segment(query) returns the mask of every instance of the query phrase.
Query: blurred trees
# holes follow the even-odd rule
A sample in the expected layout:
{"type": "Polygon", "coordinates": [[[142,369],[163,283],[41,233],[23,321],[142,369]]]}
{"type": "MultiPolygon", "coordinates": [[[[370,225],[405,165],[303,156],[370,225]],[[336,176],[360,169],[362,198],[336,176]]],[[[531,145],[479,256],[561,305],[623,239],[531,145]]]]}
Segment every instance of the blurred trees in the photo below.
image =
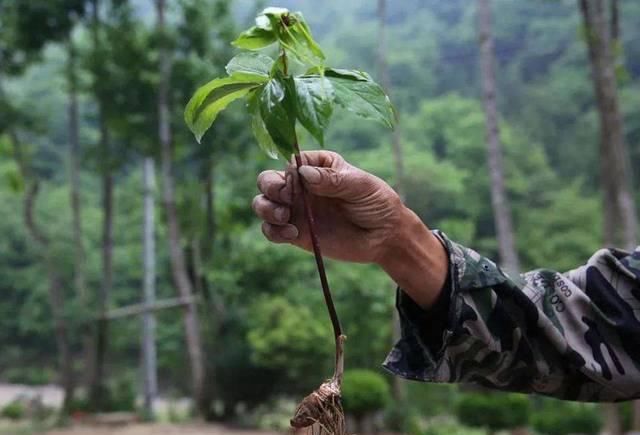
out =
{"type": "MultiPolygon", "coordinates": [[[[259,157],[250,134],[244,128],[244,107],[234,105],[198,146],[182,124],[182,108],[195,88],[221,72],[234,50],[228,45],[238,21],[254,15],[248,3],[219,0],[165,0],[163,28],[156,28],[155,0],[91,2],[82,21],[70,13],[55,14],[55,7],[70,8],[80,1],[14,2],[0,2],[0,214],[0,292],[0,379],[25,380],[66,373],[71,380],[81,378],[82,323],[111,308],[141,302],[143,281],[143,158],[163,161],[164,204],[156,206],[156,263],[158,299],[175,295],[176,275],[184,285],[180,296],[196,295],[199,309],[189,308],[191,331],[200,328],[200,346],[187,347],[181,309],[156,312],[159,389],[165,394],[190,394],[194,382],[189,357],[201,353],[200,412],[211,418],[227,418],[272,396],[303,393],[330,372],[330,337],[311,259],[307,254],[265,242],[250,208],[257,173],[266,168],[281,168],[284,162],[269,162],[259,157]],[[21,208],[37,177],[40,194],[31,208],[33,220],[47,237],[47,249],[34,242],[21,208]],[[73,24],[79,148],[75,146],[67,41],[73,24]],[[76,299],[78,252],[82,252],[87,304],[76,299]],[[22,177],[13,152],[12,131],[16,133],[30,173],[22,177]],[[52,320],[65,326],[66,345],[57,350],[52,320]],[[48,300],[56,287],[61,304],[53,313],[48,300]],[[66,176],[65,162],[78,166],[77,178],[66,176]],[[71,197],[81,205],[80,220],[69,203],[71,197]],[[66,355],[53,372],[58,355],[66,355]]],[[[497,96],[495,121],[501,133],[505,195],[510,198],[515,244],[522,268],[549,267],[565,270],[580,264],[601,245],[603,216],[599,201],[598,103],[589,74],[589,55],[585,40],[576,34],[582,20],[576,3],[492,1],[497,96]]],[[[386,134],[373,125],[356,123],[347,115],[336,117],[326,142],[354,163],[403,188],[405,200],[428,224],[491,257],[499,257],[487,161],[475,9],[464,0],[386,2],[383,45],[388,85],[402,118],[404,173],[397,171],[386,134]]],[[[347,367],[377,370],[391,342],[392,282],[374,266],[328,263],[328,271],[349,340],[347,367]]],[[[303,10],[335,65],[373,70],[381,58],[377,34],[381,22],[377,5],[363,0],[341,1],[284,0],[283,5],[303,10]]],[[[640,89],[638,51],[640,3],[621,2],[619,44],[627,76],[617,83],[619,114],[624,120],[630,167],[640,166],[640,119],[634,107],[640,89]]],[[[104,335],[103,388],[137,371],[139,352],[139,318],[112,320],[104,335]]],[[[433,386],[407,385],[408,400],[421,414],[449,409],[457,392],[433,386]]],[[[638,191],[638,179],[628,191],[638,191]]]]}

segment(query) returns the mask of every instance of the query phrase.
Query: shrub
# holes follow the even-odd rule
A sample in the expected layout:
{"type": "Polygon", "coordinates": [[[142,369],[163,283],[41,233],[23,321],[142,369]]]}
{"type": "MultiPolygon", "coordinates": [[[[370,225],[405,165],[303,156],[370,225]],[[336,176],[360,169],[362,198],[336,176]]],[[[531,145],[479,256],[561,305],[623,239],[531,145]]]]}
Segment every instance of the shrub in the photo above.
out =
{"type": "Polygon", "coordinates": [[[34,386],[50,384],[55,377],[55,374],[49,369],[26,367],[16,367],[7,369],[2,376],[7,382],[15,384],[21,384],[34,386]]]}
{"type": "Polygon", "coordinates": [[[117,412],[131,412],[136,410],[135,402],[136,394],[134,384],[128,377],[123,377],[109,383],[101,388],[99,395],[100,399],[96,409],[86,396],[75,396],[69,406],[71,413],[117,412]]]}
{"type": "Polygon", "coordinates": [[[527,425],[529,420],[530,408],[529,400],[526,396],[515,394],[491,393],[484,394],[478,393],[470,393],[464,395],[459,401],[456,407],[456,414],[460,422],[466,425],[474,427],[482,427],[487,428],[493,431],[504,429],[509,429],[527,425]]]}
{"type": "Polygon", "coordinates": [[[112,412],[124,412],[135,411],[136,407],[135,404],[136,396],[135,385],[133,381],[127,377],[123,377],[113,382],[108,389],[109,393],[105,411],[112,412]]]}
{"type": "Polygon", "coordinates": [[[281,398],[272,401],[266,404],[262,404],[253,411],[253,415],[251,419],[258,428],[263,430],[280,431],[284,432],[290,429],[290,420],[296,409],[296,402],[292,400],[281,398]]]}
{"type": "Polygon", "coordinates": [[[536,431],[546,435],[562,435],[572,433],[588,435],[595,435],[599,433],[602,423],[599,412],[594,406],[589,404],[565,403],[554,401],[532,415],[532,424],[536,431]]]}
{"type": "Polygon", "coordinates": [[[390,391],[389,386],[383,376],[371,370],[355,369],[345,371],[342,389],[342,395],[345,411],[360,419],[369,414],[383,409],[389,401],[390,397],[390,391]]]}
{"type": "Polygon", "coordinates": [[[26,411],[25,406],[23,402],[18,400],[13,400],[13,401],[4,406],[0,411],[0,415],[4,418],[12,420],[19,420],[25,417],[26,411]]]}
{"type": "Polygon", "coordinates": [[[486,435],[486,431],[481,429],[467,427],[461,424],[454,419],[445,417],[438,417],[430,420],[426,428],[426,429],[419,431],[413,430],[410,435],[486,435]]]}

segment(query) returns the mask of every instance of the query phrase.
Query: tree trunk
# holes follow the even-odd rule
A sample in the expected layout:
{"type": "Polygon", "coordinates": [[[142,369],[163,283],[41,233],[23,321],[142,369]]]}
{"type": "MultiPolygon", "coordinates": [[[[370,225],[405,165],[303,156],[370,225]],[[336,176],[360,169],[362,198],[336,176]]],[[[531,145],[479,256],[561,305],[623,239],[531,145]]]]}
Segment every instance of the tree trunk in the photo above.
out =
{"type": "Polygon", "coordinates": [[[83,243],[83,236],[81,212],[79,168],[80,153],[78,113],[77,90],[76,57],[75,48],[72,41],[69,41],[68,56],[68,71],[69,93],[68,113],[69,131],[69,168],[70,190],[70,200],[72,211],[72,228],[74,251],[74,284],[77,294],[81,301],[86,302],[87,295],[85,273],[85,255],[83,243]]]}
{"type": "MultiPolygon", "coordinates": [[[[192,296],[192,286],[188,276],[185,258],[181,243],[181,234],[179,226],[175,201],[173,171],[172,167],[173,153],[171,138],[169,101],[169,89],[171,69],[170,52],[164,47],[160,48],[160,82],[158,90],[158,101],[159,137],[161,148],[161,163],[163,194],[163,200],[167,222],[169,242],[170,259],[173,279],[180,297],[187,299],[192,296]]],[[[184,312],[184,322],[186,342],[190,365],[190,372],[193,395],[195,403],[201,412],[203,384],[205,378],[203,353],[197,312],[195,302],[185,305],[184,312]]],[[[165,34],[165,0],[156,0],[157,30],[160,35],[165,34]]]]}
{"type": "Polygon", "coordinates": [[[48,294],[54,329],[60,374],[60,381],[64,394],[61,416],[67,416],[74,396],[75,386],[73,368],[73,361],[68,328],[64,314],[64,307],[65,303],[62,280],[58,273],[59,268],[55,263],[50,251],[50,241],[39,226],[35,218],[35,208],[39,187],[38,181],[32,175],[23,158],[21,145],[16,133],[10,131],[9,135],[12,143],[15,160],[26,185],[24,193],[23,210],[23,220],[29,236],[37,247],[37,251],[41,257],[46,270],[48,285],[48,294]]]}
{"type": "Polygon", "coordinates": [[[609,29],[605,15],[604,0],[578,0],[582,15],[592,73],[593,86],[599,113],[600,133],[600,175],[603,188],[604,230],[605,242],[610,245],[622,245],[629,249],[635,248],[637,241],[637,217],[632,190],[631,171],[627,147],[625,142],[623,120],[619,107],[615,71],[615,60],[612,36],[617,39],[619,33],[617,21],[617,3],[612,3],[612,25],[609,29]]]}
{"type": "Polygon", "coordinates": [[[492,33],[491,5],[490,0],[478,0],[478,9],[480,56],[483,90],[483,102],[486,118],[486,133],[488,164],[491,183],[491,197],[498,242],[500,259],[506,270],[516,274],[519,270],[519,261],[515,245],[510,205],[506,194],[502,148],[500,140],[496,99],[496,79],[494,65],[494,43],[492,33]]]}
{"type": "MultiPolygon", "coordinates": [[[[600,130],[600,180],[602,187],[604,219],[603,234],[605,243],[610,246],[621,245],[633,250],[637,242],[637,219],[631,185],[631,173],[627,148],[624,138],[624,127],[618,101],[615,71],[615,43],[619,37],[618,10],[618,3],[614,0],[610,3],[610,27],[606,24],[604,0],[577,0],[582,15],[595,95],[599,114],[600,130]]],[[[617,435],[622,433],[620,410],[618,404],[603,404],[604,430],[610,435],[617,435]]],[[[634,402],[634,426],[636,426],[638,404],[634,402]]]]}
{"type": "MultiPolygon", "coordinates": [[[[383,87],[388,96],[391,90],[386,54],[386,0],[378,0],[377,9],[377,13],[379,25],[378,34],[378,51],[377,55],[378,69],[378,74],[383,87]]],[[[395,183],[394,188],[404,203],[406,201],[404,167],[404,161],[399,122],[398,122],[392,133],[392,152],[394,165],[395,183]]],[[[406,389],[404,380],[399,377],[393,377],[392,382],[392,391],[394,399],[398,402],[404,402],[406,399],[406,389]]],[[[392,309],[392,344],[397,343],[400,338],[401,334],[399,314],[396,309],[392,309]]]]}
{"type": "Polygon", "coordinates": [[[204,188],[206,215],[206,221],[205,242],[202,251],[202,258],[204,263],[207,263],[211,258],[213,254],[213,244],[215,237],[216,224],[215,215],[215,189],[214,178],[215,164],[213,159],[209,159],[205,175],[204,188]]]}
{"type": "MultiPolygon", "coordinates": [[[[96,323],[93,371],[90,375],[89,392],[89,401],[92,408],[98,410],[104,408],[105,362],[108,345],[108,320],[104,315],[108,309],[108,303],[112,288],[113,273],[112,269],[113,235],[113,178],[111,164],[111,157],[110,140],[103,98],[97,88],[94,92],[97,101],[99,129],[100,133],[99,139],[102,179],[102,209],[103,213],[101,257],[102,269],[102,281],[99,289],[98,304],[99,319],[96,323]]],[[[92,5],[93,20],[92,27],[93,48],[96,53],[99,49],[100,43],[99,30],[100,32],[99,0],[93,0],[92,5]]],[[[99,80],[102,70],[98,65],[94,65],[94,80],[99,80]]]]}
{"type": "MultiPolygon", "coordinates": [[[[69,163],[70,200],[72,215],[72,232],[73,244],[74,286],[76,294],[81,306],[88,306],[88,301],[85,273],[85,257],[81,213],[79,167],[80,153],[77,90],[76,53],[74,44],[70,35],[68,43],[68,55],[67,74],[69,98],[68,109],[69,163]]],[[[84,369],[87,374],[92,373],[95,362],[92,352],[92,335],[87,323],[88,319],[83,318],[81,330],[82,350],[85,364],[84,369]]],[[[90,385],[90,378],[84,378],[85,382],[90,385]]]]}
{"type": "MultiPolygon", "coordinates": [[[[155,265],[155,238],[154,234],[155,224],[155,174],[153,158],[147,156],[144,160],[144,220],[143,237],[144,289],[144,304],[151,307],[155,302],[155,282],[156,278],[155,265]]],[[[154,419],[153,401],[157,393],[157,370],[155,336],[155,316],[152,310],[143,313],[142,358],[144,389],[144,412],[146,419],[154,419]]]]}

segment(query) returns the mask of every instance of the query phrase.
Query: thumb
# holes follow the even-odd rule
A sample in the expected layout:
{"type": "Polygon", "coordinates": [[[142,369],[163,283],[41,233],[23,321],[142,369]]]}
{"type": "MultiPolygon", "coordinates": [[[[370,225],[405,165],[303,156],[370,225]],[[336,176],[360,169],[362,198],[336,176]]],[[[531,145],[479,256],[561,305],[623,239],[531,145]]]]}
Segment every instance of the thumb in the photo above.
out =
{"type": "Polygon", "coordinates": [[[315,195],[333,198],[350,199],[360,196],[361,192],[360,186],[354,173],[348,169],[340,169],[310,166],[305,165],[300,167],[298,171],[308,191],[315,195]]]}

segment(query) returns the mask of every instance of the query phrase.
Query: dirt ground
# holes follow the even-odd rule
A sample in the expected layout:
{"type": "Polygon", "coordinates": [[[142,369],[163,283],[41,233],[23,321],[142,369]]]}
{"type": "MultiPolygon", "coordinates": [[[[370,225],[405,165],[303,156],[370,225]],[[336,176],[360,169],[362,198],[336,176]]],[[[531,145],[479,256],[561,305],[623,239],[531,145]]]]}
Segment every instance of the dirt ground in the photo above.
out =
{"type": "Polygon", "coordinates": [[[238,430],[215,425],[180,425],[158,424],[138,424],[123,427],[111,428],[100,428],[88,426],[80,426],[62,430],[58,430],[46,432],[47,435],[278,435],[273,432],[269,432],[238,430]]]}

